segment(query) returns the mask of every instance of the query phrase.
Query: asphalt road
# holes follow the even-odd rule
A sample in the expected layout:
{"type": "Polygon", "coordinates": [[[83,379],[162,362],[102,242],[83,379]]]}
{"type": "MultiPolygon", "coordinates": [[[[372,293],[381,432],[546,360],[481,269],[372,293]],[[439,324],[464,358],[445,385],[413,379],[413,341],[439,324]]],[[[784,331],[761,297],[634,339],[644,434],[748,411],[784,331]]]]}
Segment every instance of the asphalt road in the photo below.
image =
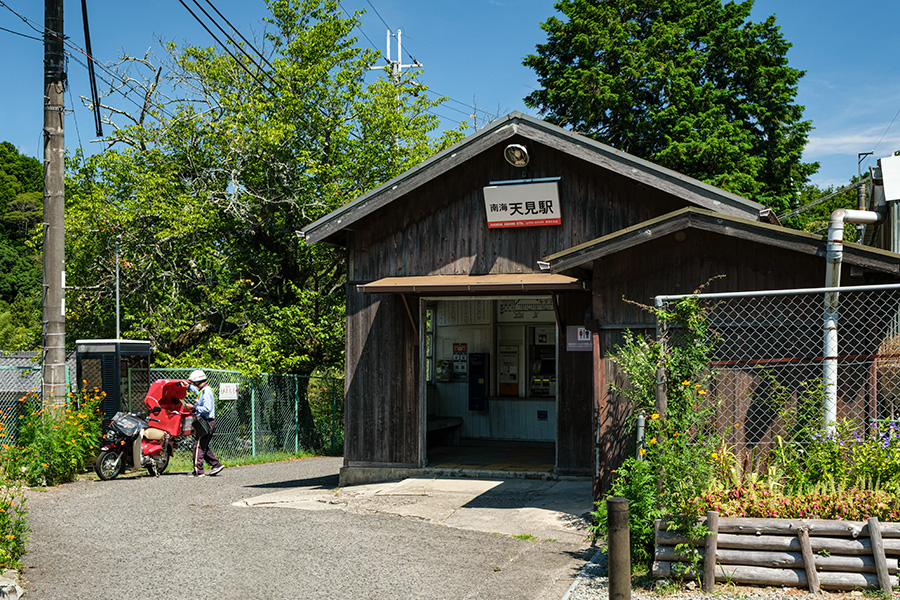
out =
{"type": "Polygon", "coordinates": [[[30,537],[22,578],[27,600],[75,598],[105,600],[144,598],[189,599],[503,599],[544,600],[561,598],[593,550],[585,544],[521,540],[509,536],[454,528],[408,517],[337,510],[303,510],[232,505],[239,500],[293,487],[316,485],[327,491],[336,488],[341,458],[314,458],[226,469],[220,476],[195,479],[185,473],[168,473],[157,479],[145,476],[107,481],[82,481],[28,493],[30,537]]]}

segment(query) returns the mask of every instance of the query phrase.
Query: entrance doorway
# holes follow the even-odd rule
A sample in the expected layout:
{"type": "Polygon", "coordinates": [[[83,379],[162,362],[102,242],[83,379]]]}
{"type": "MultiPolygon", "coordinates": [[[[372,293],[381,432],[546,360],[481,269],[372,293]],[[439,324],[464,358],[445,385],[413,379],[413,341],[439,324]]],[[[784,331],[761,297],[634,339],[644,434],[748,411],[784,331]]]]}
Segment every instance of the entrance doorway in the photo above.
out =
{"type": "Polygon", "coordinates": [[[425,415],[425,463],[432,468],[465,468],[503,471],[552,472],[555,466],[557,402],[557,328],[552,298],[545,296],[430,298],[422,301],[423,368],[425,415]]]}

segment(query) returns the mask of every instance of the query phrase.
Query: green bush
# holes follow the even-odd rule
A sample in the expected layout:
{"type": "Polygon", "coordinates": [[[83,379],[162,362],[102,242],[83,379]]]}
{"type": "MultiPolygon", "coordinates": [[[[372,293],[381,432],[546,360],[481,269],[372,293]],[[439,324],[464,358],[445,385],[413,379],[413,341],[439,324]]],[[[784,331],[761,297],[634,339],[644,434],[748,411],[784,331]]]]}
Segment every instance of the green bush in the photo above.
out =
{"type": "MultiPolygon", "coordinates": [[[[714,348],[715,336],[711,335],[697,297],[693,296],[681,300],[668,310],[647,307],[667,327],[668,335],[661,340],[651,340],[626,332],[625,341],[610,357],[627,376],[629,386],[612,388],[632,400],[636,414],[642,412],[647,416],[643,444],[637,451],[637,457],[628,459],[614,475],[611,494],[628,499],[632,542],[632,562],[637,565],[647,565],[652,557],[654,520],[664,515],[682,515],[693,506],[692,501],[710,485],[714,475],[714,450],[721,442],[711,429],[710,418],[714,407],[707,400],[707,385],[712,375],[708,367],[714,348]],[[656,412],[657,372],[660,368],[665,374],[667,409],[664,415],[656,412]]],[[[605,499],[597,503],[593,531],[600,536],[606,533],[605,499]]]]}
{"type": "Polygon", "coordinates": [[[101,437],[100,401],[105,394],[96,390],[90,392],[69,394],[67,407],[43,407],[39,394],[31,393],[20,399],[21,406],[17,439],[14,444],[2,443],[2,460],[9,478],[22,480],[30,486],[49,485],[72,481],[78,473],[91,466],[96,455],[101,437]]]}
{"type": "Polygon", "coordinates": [[[25,504],[24,489],[19,485],[4,479],[0,482],[0,569],[21,567],[20,559],[26,553],[26,535],[30,530],[27,525],[27,508],[25,504]]]}

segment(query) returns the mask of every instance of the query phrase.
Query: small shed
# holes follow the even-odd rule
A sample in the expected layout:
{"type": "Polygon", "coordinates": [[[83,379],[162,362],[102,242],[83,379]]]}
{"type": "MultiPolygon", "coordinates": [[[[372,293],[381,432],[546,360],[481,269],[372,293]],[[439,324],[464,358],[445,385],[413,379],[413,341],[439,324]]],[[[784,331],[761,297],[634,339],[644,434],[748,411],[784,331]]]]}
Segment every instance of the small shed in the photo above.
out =
{"type": "MultiPolygon", "coordinates": [[[[348,265],[344,463],[341,486],[463,466],[539,476],[596,475],[615,458],[613,446],[597,446],[597,433],[616,435],[595,425],[603,405],[603,355],[619,328],[642,322],[621,299],[649,300],[655,294],[691,291],[706,280],[705,273],[729,275],[720,285],[730,290],[787,287],[822,280],[825,244],[820,238],[784,229],[765,207],[521,113],[512,113],[305,228],[308,243],[328,243],[345,249],[348,265]]],[[[859,267],[877,272],[896,268],[886,256],[859,251],[859,267]]]]}
{"type": "MultiPolygon", "coordinates": [[[[588,279],[592,284],[592,302],[587,326],[594,340],[593,364],[595,432],[598,448],[595,456],[596,496],[608,489],[612,471],[620,464],[626,441],[618,435],[631,411],[626,401],[610,391],[609,383],[618,377],[617,368],[608,356],[621,341],[625,330],[639,332],[655,330],[656,324],[651,314],[623,298],[651,305],[656,295],[692,293],[698,286],[716,277],[703,292],[724,292],[816,288],[824,286],[826,242],[824,237],[763,222],[732,216],[694,207],[686,207],[546,257],[548,271],[555,274],[571,274],[588,279]]],[[[884,250],[846,242],[843,247],[842,286],[898,282],[900,278],[900,255],[884,250]]]]}

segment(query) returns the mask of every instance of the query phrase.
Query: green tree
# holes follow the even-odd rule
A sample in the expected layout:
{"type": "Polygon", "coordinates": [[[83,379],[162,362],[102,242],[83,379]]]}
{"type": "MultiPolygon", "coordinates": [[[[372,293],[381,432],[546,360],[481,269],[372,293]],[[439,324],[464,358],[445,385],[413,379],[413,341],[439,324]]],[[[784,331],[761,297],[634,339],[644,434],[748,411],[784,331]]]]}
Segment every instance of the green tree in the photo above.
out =
{"type": "Polygon", "coordinates": [[[41,326],[40,314],[42,277],[40,255],[43,175],[40,162],[33,158],[20,154],[10,142],[1,142],[0,147],[0,350],[29,350],[38,347],[40,343],[41,326]]]}
{"type": "Polygon", "coordinates": [[[525,97],[526,104],[541,111],[550,122],[579,131],[609,145],[761,203],[780,212],[795,207],[797,190],[819,166],[800,161],[812,123],[802,120],[803,107],[793,103],[803,72],[789,66],[786,56],[789,46],[772,16],[759,24],[748,20],[753,0],[737,3],[718,0],[559,0],[555,6],[564,18],[551,17],[541,25],[549,39],[523,61],[536,72],[542,88],[525,97]]]}
{"type": "Polygon", "coordinates": [[[143,74],[143,109],[132,114],[119,111],[129,122],[115,128],[107,140],[115,147],[88,159],[78,156],[67,189],[67,269],[74,289],[68,297],[70,337],[114,333],[115,240],[119,240],[123,335],[152,340],[157,350],[156,364],[224,366],[309,373],[319,368],[342,369],[345,268],[343,254],[323,245],[309,246],[296,234],[307,224],[410,167],[460,137],[458,131],[435,137],[438,121],[429,113],[435,106],[409,71],[397,80],[368,74],[376,53],[358,48],[352,35],[359,15],[343,16],[335,0],[270,0],[266,44],[270,48],[264,70],[210,48],[165,46],[168,57],[158,62],[153,56],[126,59],[121,68],[143,74]]]}

